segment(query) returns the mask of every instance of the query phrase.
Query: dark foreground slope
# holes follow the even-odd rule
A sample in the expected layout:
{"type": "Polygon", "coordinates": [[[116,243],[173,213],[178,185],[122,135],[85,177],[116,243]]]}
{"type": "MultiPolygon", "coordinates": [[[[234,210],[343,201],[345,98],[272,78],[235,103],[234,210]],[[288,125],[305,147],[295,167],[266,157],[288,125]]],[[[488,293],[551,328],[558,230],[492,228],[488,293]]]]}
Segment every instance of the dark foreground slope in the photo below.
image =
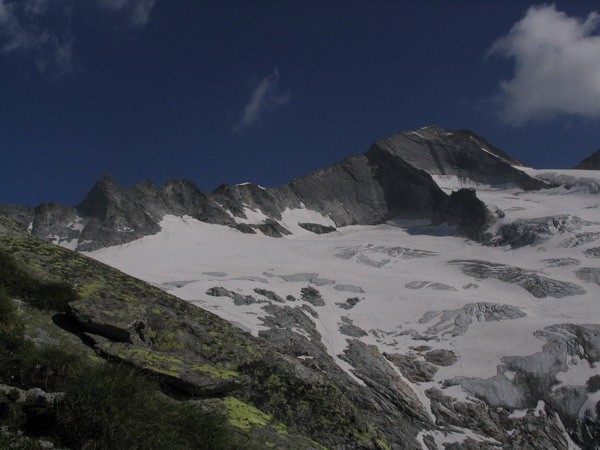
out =
{"type": "Polygon", "coordinates": [[[376,142],[366,153],[348,158],[276,188],[266,189],[254,184],[223,185],[211,192],[203,193],[192,182],[175,180],[157,188],[149,181],[125,189],[109,176],[101,177],[81,204],[73,207],[51,203],[32,208],[7,205],[0,206],[0,210],[39,238],[85,251],[126,243],[158,232],[164,215],[189,216],[204,222],[232,227],[246,233],[260,232],[273,237],[280,237],[290,233],[281,222],[283,211],[301,208],[317,211],[329,218],[339,227],[356,224],[378,224],[394,218],[429,219],[436,223],[446,222],[458,226],[458,232],[478,240],[493,219],[478,201],[473,200],[472,217],[477,211],[484,214],[475,221],[481,226],[474,230],[471,222],[466,223],[462,213],[451,209],[453,203],[434,181],[430,175],[450,175],[488,185],[511,184],[527,189],[539,189],[544,185],[512,166],[519,163],[481,138],[467,131],[452,131],[433,126],[399,134],[376,142]],[[262,223],[245,224],[247,208],[263,213],[266,218],[262,223]]]}
{"type": "Polygon", "coordinates": [[[214,315],[116,270],[71,251],[49,244],[21,231],[8,218],[0,221],[0,250],[13,256],[19,266],[35,277],[43,280],[67,282],[73,285],[79,298],[69,303],[66,312],[36,312],[25,307],[21,308],[27,323],[27,336],[38,345],[56,343],[80,353],[102,357],[99,361],[123,362],[159,379],[167,394],[180,401],[197,401],[227,418],[232,433],[243,436],[249,444],[285,448],[317,448],[321,446],[338,448],[418,448],[415,438],[419,430],[430,426],[420,410],[410,408],[410,399],[391,399],[357,383],[326,358],[316,361],[299,359],[276,350],[264,340],[253,337],[214,315]]]}

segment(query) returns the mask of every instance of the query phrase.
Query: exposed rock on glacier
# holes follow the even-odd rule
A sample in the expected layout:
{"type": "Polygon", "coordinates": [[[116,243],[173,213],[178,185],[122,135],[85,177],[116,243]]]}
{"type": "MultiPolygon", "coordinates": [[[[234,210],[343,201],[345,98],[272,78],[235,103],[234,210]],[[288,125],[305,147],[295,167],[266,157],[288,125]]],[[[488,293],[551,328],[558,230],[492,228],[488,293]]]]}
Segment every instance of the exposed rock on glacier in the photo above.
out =
{"type": "Polygon", "coordinates": [[[477,260],[454,260],[449,263],[459,265],[464,273],[477,279],[482,280],[488,278],[494,278],[506,282],[519,285],[529,292],[535,297],[539,298],[552,297],[559,298],[576,295],[581,295],[586,292],[582,287],[573,283],[552,279],[531,270],[505,265],[477,260]]]}
{"type": "Polygon", "coordinates": [[[586,282],[591,283],[600,284],[600,268],[580,268],[575,273],[578,278],[586,282]]]}
{"type": "Polygon", "coordinates": [[[361,300],[360,298],[356,297],[351,297],[353,298],[348,298],[345,302],[341,303],[336,303],[339,307],[346,310],[350,310],[351,309],[358,304],[361,300]]]}
{"type": "Polygon", "coordinates": [[[587,390],[585,386],[573,386],[560,382],[557,376],[561,372],[578,369],[571,366],[581,364],[585,366],[594,367],[600,360],[600,325],[590,325],[560,324],[547,327],[535,333],[537,337],[546,341],[541,352],[526,356],[507,356],[502,359],[503,365],[499,366],[497,375],[486,380],[475,379],[471,378],[453,381],[474,395],[485,400],[492,407],[503,407],[513,409],[521,409],[532,408],[541,400],[560,416],[562,422],[570,433],[586,448],[593,448],[588,437],[600,435],[600,424],[596,421],[586,419],[591,415],[596,415],[597,404],[587,404],[587,390]]]}
{"type": "Polygon", "coordinates": [[[542,260],[542,261],[546,267],[563,267],[576,266],[580,265],[580,261],[578,259],[565,257],[566,258],[554,258],[546,259],[542,260]]]}
{"type": "Polygon", "coordinates": [[[499,229],[498,234],[491,242],[494,245],[510,245],[514,248],[521,247],[527,245],[535,245],[547,241],[550,237],[579,230],[585,222],[579,217],[568,215],[561,215],[553,217],[543,217],[532,219],[520,219],[508,224],[504,225],[499,229]]]}
{"type": "Polygon", "coordinates": [[[457,291],[457,289],[451,286],[441,283],[425,281],[413,281],[405,284],[406,288],[415,290],[424,289],[444,291],[457,291]]]}
{"type": "Polygon", "coordinates": [[[258,303],[263,303],[264,301],[257,300],[256,298],[250,295],[243,295],[233,291],[231,291],[222,287],[214,287],[207,290],[206,294],[211,296],[218,297],[227,297],[231,298],[236,306],[247,305],[258,303]]]}
{"type": "Polygon", "coordinates": [[[433,381],[433,377],[437,371],[437,367],[430,363],[419,359],[418,355],[412,354],[396,354],[384,353],[384,356],[397,367],[400,371],[410,382],[417,383],[433,381]]]}
{"type": "Polygon", "coordinates": [[[566,248],[573,248],[578,247],[597,240],[600,239],[600,232],[586,232],[582,233],[579,233],[572,237],[566,240],[561,245],[566,248]]]}
{"type": "Polygon", "coordinates": [[[306,223],[302,222],[297,224],[301,227],[305,229],[316,234],[325,234],[330,233],[336,231],[336,227],[329,226],[313,223],[306,223]]]}
{"type": "Polygon", "coordinates": [[[308,286],[301,289],[301,299],[310,303],[314,306],[325,306],[325,303],[319,291],[311,286],[308,286]]]}
{"type": "Polygon", "coordinates": [[[593,258],[600,258],[600,247],[593,247],[588,249],[587,249],[583,252],[586,257],[593,258]]]}
{"type": "Polygon", "coordinates": [[[367,335],[367,333],[363,330],[354,324],[352,320],[345,316],[341,316],[341,323],[338,323],[339,329],[342,334],[350,337],[359,338],[367,335]]]}
{"type": "Polygon", "coordinates": [[[267,298],[278,303],[285,303],[284,299],[274,292],[269,290],[257,288],[256,289],[255,287],[254,292],[267,298]]]}
{"type": "Polygon", "coordinates": [[[468,304],[459,309],[454,310],[436,311],[432,311],[425,314],[418,322],[424,324],[437,320],[438,321],[424,332],[430,335],[445,335],[458,336],[464,334],[474,322],[485,322],[515,319],[527,316],[520,308],[514,306],[501,304],[479,302],[468,304]]]}
{"type": "MultiPolygon", "coordinates": [[[[488,438],[475,439],[468,437],[461,442],[443,444],[445,449],[460,450],[491,450],[501,448],[536,450],[542,448],[561,450],[570,450],[569,442],[565,434],[563,423],[555,412],[544,407],[529,410],[519,417],[510,414],[510,410],[500,407],[491,407],[481,401],[473,400],[468,402],[458,401],[452,397],[444,394],[444,391],[434,387],[425,391],[430,400],[432,411],[436,418],[436,424],[445,428],[455,427],[471,429],[488,438]]],[[[431,433],[428,448],[433,449],[439,448],[435,443],[434,434],[431,433]]]]}

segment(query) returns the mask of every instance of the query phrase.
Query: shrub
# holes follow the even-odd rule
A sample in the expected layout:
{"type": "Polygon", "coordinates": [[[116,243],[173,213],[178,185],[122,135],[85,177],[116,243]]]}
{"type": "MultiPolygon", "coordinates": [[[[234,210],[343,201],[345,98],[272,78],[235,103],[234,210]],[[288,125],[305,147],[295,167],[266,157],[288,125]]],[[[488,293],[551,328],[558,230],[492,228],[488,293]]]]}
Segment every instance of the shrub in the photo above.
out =
{"type": "Polygon", "coordinates": [[[4,288],[0,287],[0,350],[1,354],[13,351],[21,345],[24,339],[24,329],[16,308],[9,296],[4,288]]]}
{"type": "Polygon", "coordinates": [[[45,345],[38,348],[29,341],[23,341],[20,346],[11,353],[0,356],[0,381],[25,389],[38,387],[46,391],[58,391],[64,389],[69,383],[69,379],[86,369],[87,364],[81,356],[64,350],[60,347],[52,345],[45,345]]]}
{"type": "Polygon", "coordinates": [[[7,253],[0,251],[0,286],[3,286],[10,295],[19,297],[36,307],[45,310],[52,310],[62,312],[66,311],[67,306],[69,302],[76,300],[78,296],[73,288],[69,284],[61,282],[43,282],[31,276],[17,265],[13,257],[7,253]]]}
{"type": "Polygon", "coordinates": [[[55,429],[62,444],[73,448],[98,449],[210,449],[235,448],[235,444],[231,442],[225,431],[225,421],[223,417],[205,412],[198,403],[179,403],[165,397],[159,392],[157,384],[130,368],[105,364],[95,367],[73,378],[66,390],[67,396],[56,408],[57,425],[55,429]]]}
{"type": "Polygon", "coordinates": [[[26,301],[39,309],[48,310],[52,310],[62,312],[66,311],[68,303],[72,301],[77,300],[78,296],[72,287],[68,283],[40,283],[36,286],[32,286],[29,292],[24,293],[26,301]]]}

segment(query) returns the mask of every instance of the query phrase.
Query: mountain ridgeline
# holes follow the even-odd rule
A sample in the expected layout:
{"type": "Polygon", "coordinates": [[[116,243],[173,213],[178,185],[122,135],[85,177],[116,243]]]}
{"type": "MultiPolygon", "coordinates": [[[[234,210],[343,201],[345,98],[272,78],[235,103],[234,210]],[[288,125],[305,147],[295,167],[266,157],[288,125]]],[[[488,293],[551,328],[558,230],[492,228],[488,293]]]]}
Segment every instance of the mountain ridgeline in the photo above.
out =
{"type": "Polygon", "coordinates": [[[269,190],[255,184],[223,185],[210,192],[201,192],[193,182],[177,180],[158,187],[148,181],[125,189],[109,176],[101,177],[81,204],[74,207],[50,203],[33,208],[10,205],[0,206],[0,448],[256,448],[393,450],[398,449],[597,449],[600,441],[600,303],[600,223],[597,219],[600,171],[530,169],[473,133],[429,126],[376,141],[367,151],[269,190]],[[366,225],[335,232],[338,227],[366,225]],[[292,234],[294,239],[272,239],[292,234]]]}
{"type": "MultiPolygon", "coordinates": [[[[182,180],[173,180],[158,188],[149,181],[124,189],[109,175],[102,176],[81,204],[74,207],[50,203],[33,208],[10,205],[0,206],[0,210],[38,237],[82,251],[89,251],[108,246],[126,243],[160,231],[160,221],[166,215],[189,216],[203,222],[233,227],[245,233],[260,233],[277,238],[291,233],[280,221],[285,210],[305,209],[315,211],[332,220],[336,227],[377,224],[396,218],[415,219],[429,219],[436,225],[444,223],[456,226],[457,232],[474,239],[481,239],[485,230],[494,220],[493,214],[473,195],[460,194],[460,202],[440,189],[430,175],[444,175],[492,186],[510,183],[528,190],[542,188],[543,184],[513,166],[523,165],[470,131],[450,131],[435,125],[402,133],[375,142],[364,154],[353,156],[275,188],[265,189],[255,184],[223,185],[211,192],[201,192],[194,183],[182,180]],[[248,208],[265,216],[259,223],[247,223],[248,208]]],[[[303,224],[314,230],[314,224],[303,224]]]]}
{"type": "Polygon", "coordinates": [[[573,169],[586,170],[600,170],[600,150],[597,151],[585,158],[576,165],[573,169]]]}

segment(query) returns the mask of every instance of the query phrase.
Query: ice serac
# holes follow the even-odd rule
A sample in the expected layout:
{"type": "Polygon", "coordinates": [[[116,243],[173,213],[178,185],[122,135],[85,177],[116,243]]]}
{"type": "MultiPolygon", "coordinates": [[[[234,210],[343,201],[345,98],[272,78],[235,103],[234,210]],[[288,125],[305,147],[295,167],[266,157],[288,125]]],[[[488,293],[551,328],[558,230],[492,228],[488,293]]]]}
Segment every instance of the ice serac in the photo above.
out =
{"type": "Polygon", "coordinates": [[[543,188],[544,184],[514,167],[524,165],[487,141],[468,130],[453,131],[437,126],[428,126],[417,130],[400,133],[377,141],[373,146],[400,158],[413,167],[423,170],[431,175],[451,175],[478,183],[495,186],[513,184],[527,190],[533,190],[543,188]]]}

